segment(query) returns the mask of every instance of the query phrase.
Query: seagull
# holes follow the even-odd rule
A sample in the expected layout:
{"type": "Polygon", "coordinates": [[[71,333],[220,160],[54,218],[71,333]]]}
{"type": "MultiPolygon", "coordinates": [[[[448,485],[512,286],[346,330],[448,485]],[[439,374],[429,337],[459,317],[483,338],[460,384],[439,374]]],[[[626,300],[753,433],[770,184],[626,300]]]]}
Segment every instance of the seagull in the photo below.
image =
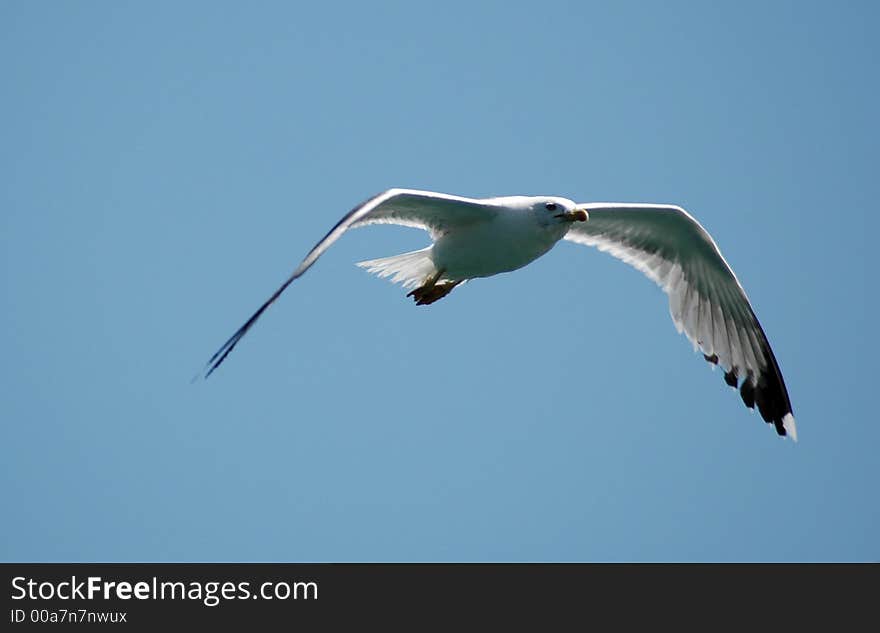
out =
{"type": "Polygon", "coordinates": [[[777,434],[797,440],[797,431],[787,390],[776,358],[741,284],[707,231],[685,209],[675,205],[591,202],[578,204],[567,198],[551,196],[513,196],[478,199],[422,190],[393,188],[374,196],[352,209],[315,245],[289,277],[209,360],[203,371],[205,379],[216,370],[269,306],[349,229],[374,224],[395,224],[427,230],[433,242],[428,248],[356,264],[403,287],[418,306],[433,304],[467,281],[520,269],[545,254],[562,239],[597,248],[636,268],[661,287],[668,296],[671,316],[678,332],[684,333],[709,364],[722,366],[726,384],[738,390],[745,406],[753,410],[756,406],[765,422],[773,424],[777,434]]]}

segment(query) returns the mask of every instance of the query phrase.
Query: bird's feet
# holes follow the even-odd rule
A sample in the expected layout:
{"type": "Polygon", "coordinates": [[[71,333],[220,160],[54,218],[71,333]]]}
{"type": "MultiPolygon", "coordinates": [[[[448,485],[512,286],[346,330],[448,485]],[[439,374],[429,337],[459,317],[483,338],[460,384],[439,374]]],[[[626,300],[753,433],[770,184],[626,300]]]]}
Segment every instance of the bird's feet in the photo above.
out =
{"type": "Polygon", "coordinates": [[[438,284],[433,280],[429,280],[428,282],[408,293],[406,297],[412,297],[417,305],[429,305],[448,295],[462,281],[450,281],[438,284]]]}

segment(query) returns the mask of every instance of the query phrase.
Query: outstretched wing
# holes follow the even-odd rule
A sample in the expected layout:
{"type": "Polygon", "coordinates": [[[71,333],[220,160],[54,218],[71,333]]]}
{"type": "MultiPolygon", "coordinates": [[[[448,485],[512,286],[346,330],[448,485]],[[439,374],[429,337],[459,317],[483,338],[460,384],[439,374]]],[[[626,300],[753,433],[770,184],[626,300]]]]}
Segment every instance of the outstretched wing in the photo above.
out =
{"type": "Polygon", "coordinates": [[[589,203],[578,206],[589,211],[589,221],[574,223],[564,239],[598,248],[635,267],[657,283],[668,294],[671,316],[679,332],[683,331],[693,344],[701,349],[707,362],[723,366],[726,384],[738,389],[745,404],[749,409],[757,406],[764,420],[773,423],[779,436],[789,434],[796,440],[796,427],[788,394],[778,365],[765,334],[742,287],[710,235],[696,220],[680,207],[668,205],[605,203],[589,203]]]}
{"type": "Polygon", "coordinates": [[[379,223],[395,224],[425,229],[435,238],[452,228],[489,220],[498,212],[485,201],[426,191],[399,189],[390,189],[367,200],[350,211],[315,245],[292,274],[269,298],[224,344],[209,360],[204,370],[204,378],[208,377],[223,361],[262,314],[292,282],[304,274],[328,248],[350,228],[379,223]]]}

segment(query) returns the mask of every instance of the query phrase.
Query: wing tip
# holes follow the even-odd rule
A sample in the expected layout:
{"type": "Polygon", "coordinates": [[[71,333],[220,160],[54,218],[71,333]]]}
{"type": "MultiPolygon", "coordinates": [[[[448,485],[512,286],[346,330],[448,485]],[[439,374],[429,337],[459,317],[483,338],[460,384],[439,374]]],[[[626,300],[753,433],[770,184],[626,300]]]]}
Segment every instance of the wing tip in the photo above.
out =
{"type": "Polygon", "coordinates": [[[782,424],[783,428],[788,436],[796,443],[798,442],[798,438],[797,429],[794,416],[790,411],[782,418],[782,424]]]}

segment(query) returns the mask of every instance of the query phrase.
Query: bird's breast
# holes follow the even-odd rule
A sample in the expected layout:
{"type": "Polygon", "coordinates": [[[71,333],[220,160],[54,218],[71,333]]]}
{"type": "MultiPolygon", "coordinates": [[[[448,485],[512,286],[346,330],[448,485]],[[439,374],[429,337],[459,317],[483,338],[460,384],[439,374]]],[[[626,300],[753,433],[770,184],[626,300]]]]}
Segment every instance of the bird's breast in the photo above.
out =
{"type": "Polygon", "coordinates": [[[446,271],[444,277],[454,279],[484,277],[521,268],[550,250],[564,236],[564,227],[541,227],[530,218],[508,220],[484,223],[455,230],[445,234],[436,241],[433,248],[433,258],[435,266],[446,271]]]}

